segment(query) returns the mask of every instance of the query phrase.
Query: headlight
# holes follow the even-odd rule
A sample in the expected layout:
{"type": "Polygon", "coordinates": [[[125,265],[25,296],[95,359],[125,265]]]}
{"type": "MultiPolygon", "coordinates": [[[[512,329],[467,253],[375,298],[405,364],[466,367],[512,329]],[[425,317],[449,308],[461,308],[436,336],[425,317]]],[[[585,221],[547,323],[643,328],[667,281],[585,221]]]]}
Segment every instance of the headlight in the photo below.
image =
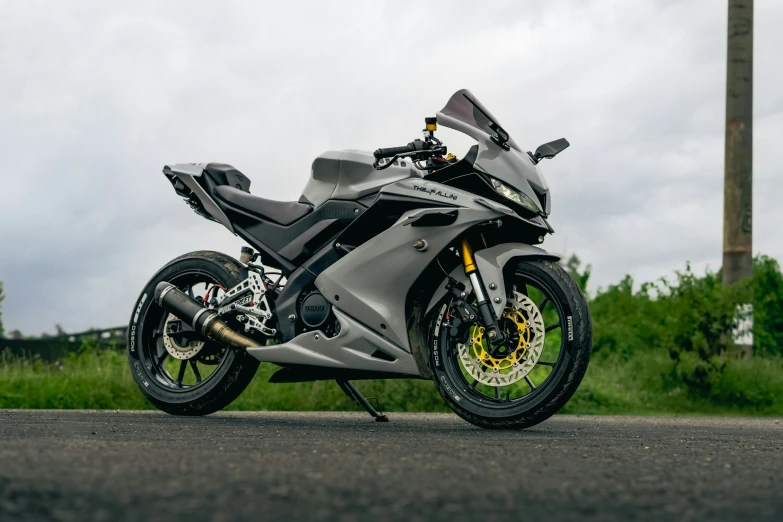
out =
{"type": "Polygon", "coordinates": [[[512,188],[506,185],[494,178],[490,178],[491,183],[496,192],[506,198],[514,202],[535,213],[539,213],[539,209],[535,202],[527,195],[512,188]]]}

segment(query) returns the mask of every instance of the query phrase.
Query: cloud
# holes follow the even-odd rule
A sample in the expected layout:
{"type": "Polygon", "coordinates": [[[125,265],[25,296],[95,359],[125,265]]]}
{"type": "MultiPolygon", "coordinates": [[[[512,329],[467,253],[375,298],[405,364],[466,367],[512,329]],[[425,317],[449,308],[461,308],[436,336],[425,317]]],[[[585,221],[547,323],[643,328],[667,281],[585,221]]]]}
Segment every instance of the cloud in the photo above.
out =
{"type": "MultiPolygon", "coordinates": [[[[36,334],[60,322],[67,330],[123,324],[144,282],[165,262],[191,249],[218,249],[237,256],[241,242],[219,226],[199,218],[180,201],[159,171],[169,162],[222,161],[235,165],[253,180],[253,192],[268,198],[296,199],[308,177],[311,160],[323,150],[349,148],[372,149],[406,142],[418,135],[422,118],[439,110],[454,91],[467,86],[497,115],[519,143],[528,148],[565,135],[573,146],[543,167],[553,193],[553,224],[557,232],[545,245],[553,250],[575,252],[595,267],[593,288],[611,283],[628,272],[640,279],[654,279],[691,261],[698,267],[721,265],[726,8],[710,1],[497,2],[479,7],[474,2],[302,3],[193,2],[73,3],[30,2],[0,4],[0,148],[3,153],[3,203],[0,207],[0,278],[6,282],[5,327],[36,334]]],[[[755,249],[783,259],[783,246],[777,226],[783,216],[777,197],[783,188],[775,156],[778,137],[783,134],[781,75],[774,49],[782,48],[783,7],[770,0],[756,4],[755,249]]]]}

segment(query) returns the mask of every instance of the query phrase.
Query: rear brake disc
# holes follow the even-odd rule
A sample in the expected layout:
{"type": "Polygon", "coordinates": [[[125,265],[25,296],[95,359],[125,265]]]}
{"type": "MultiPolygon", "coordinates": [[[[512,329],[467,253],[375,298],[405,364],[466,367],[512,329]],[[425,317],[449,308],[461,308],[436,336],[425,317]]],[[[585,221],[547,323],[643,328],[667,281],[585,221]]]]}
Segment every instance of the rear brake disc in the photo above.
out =
{"type": "Polygon", "coordinates": [[[203,347],[205,343],[204,341],[183,341],[175,339],[176,335],[168,333],[177,322],[182,322],[175,315],[169,314],[165,322],[164,327],[163,339],[165,348],[171,357],[180,360],[190,359],[199,353],[203,347]]]}

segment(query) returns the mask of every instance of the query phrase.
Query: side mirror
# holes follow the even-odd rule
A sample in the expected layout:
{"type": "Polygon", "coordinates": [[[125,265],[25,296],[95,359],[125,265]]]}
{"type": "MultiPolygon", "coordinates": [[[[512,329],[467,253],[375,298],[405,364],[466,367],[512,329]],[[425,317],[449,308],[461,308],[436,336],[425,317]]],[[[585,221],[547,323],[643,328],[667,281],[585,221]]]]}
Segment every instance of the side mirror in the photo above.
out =
{"type": "Polygon", "coordinates": [[[571,144],[564,138],[563,138],[543,144],[536,149],[535,153],[527,152],[536,165],[541,159],[550,159],[567,148],[571,144]]]}

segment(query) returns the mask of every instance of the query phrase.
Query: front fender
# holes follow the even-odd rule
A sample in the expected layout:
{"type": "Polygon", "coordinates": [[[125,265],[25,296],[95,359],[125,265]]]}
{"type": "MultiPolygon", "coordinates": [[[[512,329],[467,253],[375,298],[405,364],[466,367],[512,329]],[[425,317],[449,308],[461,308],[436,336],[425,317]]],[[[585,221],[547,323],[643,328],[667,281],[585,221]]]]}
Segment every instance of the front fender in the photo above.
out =
{"type": "MultiPolygon", "coordinates": [[[[501,316],[506,303],[505,288],[503,270],[506,264],[511,260],[517,258],[529,258],[559,260],[560,256],[534,246],[521,243],[505,243],[474,252],[474,256],[478,270],[497,318],[501,316]],[[495,302],[495,297],[499,298],[499,302],[495,302]]],[[[442,300],[447,293],[446,286],[449,280],[445,278],[432,297],[426,311],[427,314],[442,300]]],[[[450,276],[465,285],[466,289],[470,290],[470,284],[461,264],[451,272],[450,276]]]]}

